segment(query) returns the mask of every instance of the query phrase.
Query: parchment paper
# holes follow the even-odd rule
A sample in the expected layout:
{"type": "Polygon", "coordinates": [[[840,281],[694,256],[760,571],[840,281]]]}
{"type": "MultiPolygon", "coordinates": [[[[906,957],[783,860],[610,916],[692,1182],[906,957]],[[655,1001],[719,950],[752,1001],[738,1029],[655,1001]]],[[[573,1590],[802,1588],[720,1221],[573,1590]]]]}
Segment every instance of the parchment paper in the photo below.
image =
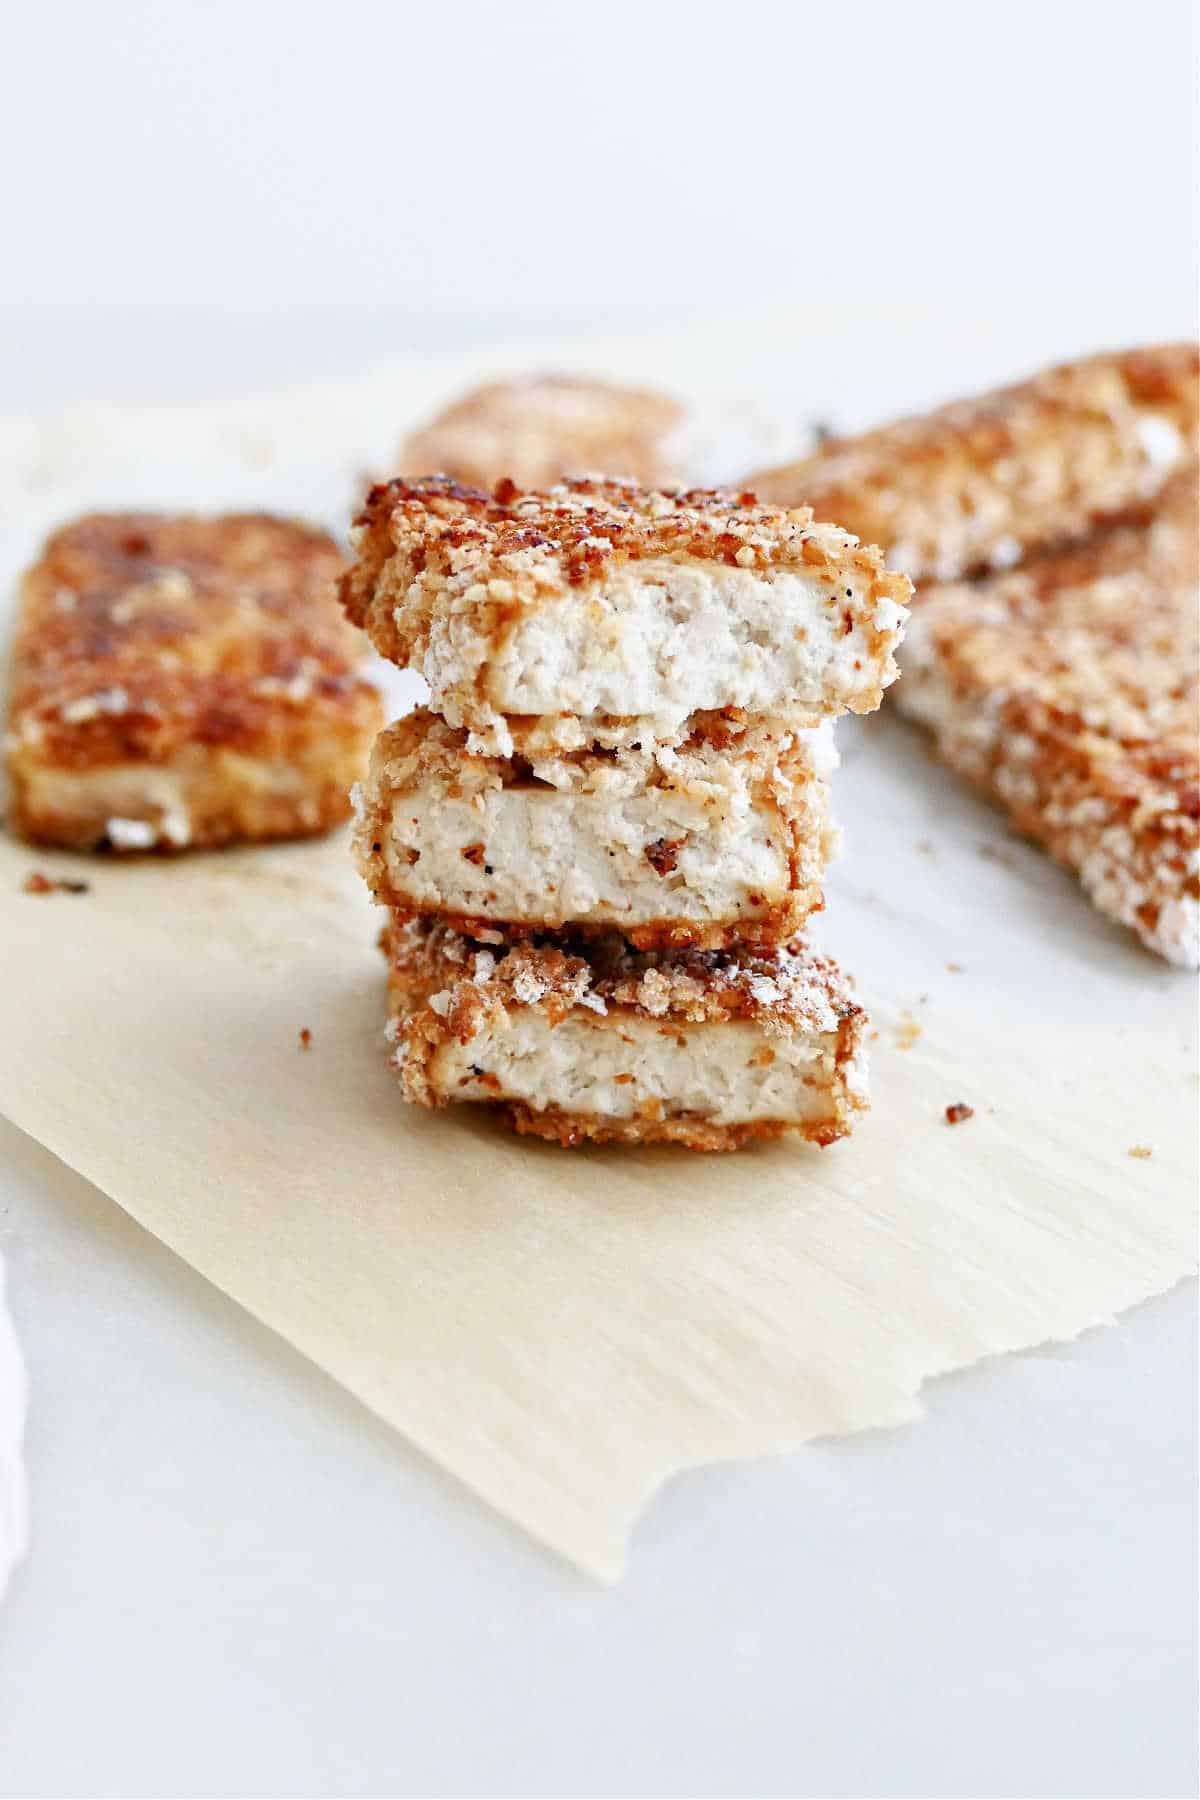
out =
{"type": "MultiPolygon", "coordinates": [[[[595,1575],[617,1576],[636,1512],[671,1472],[702,1462],[792,1449],[817,1435],[899,1423],[919,1414],[921,1382],[989,1354],[1071,1336],[1177,1281],[1195,1260],[1195,988],[1093,914],[1072,884],[934,764],[911,728],[886,717],[843,735],[844,766],[834,792],[848,841],[817,936],[853,972],[875,1022],[872,1114],[853,1139],[826,1152],[785,1145],[708,1160],[670,1150],[569,1152],[508,1136],[482,1111],[426,1116],[404,1106],[384,1061],[377,921],[340,841],[171,862],[86,863],[0,841],[0,1108],[503,1513],[595,1575]],[[27,895],[21,884],[30,869],[86,876],[88,894],[27,895]],[[976,1114],[950,1128],[943,1108],[961,1100],[976,1114]]],[[[7,557],[14,568],[53,517],[84,504],[131,498],[212,506],[262,500],[332,517],[335,465],[348,489],[353,418],[369,458],[360,392],[322,458],[285,456],[297,406],[280,404],[274,436],[222,450],[217,413],[123,423],[109,457],[60,425],[57,440],[9,434],[7,557]]]]}

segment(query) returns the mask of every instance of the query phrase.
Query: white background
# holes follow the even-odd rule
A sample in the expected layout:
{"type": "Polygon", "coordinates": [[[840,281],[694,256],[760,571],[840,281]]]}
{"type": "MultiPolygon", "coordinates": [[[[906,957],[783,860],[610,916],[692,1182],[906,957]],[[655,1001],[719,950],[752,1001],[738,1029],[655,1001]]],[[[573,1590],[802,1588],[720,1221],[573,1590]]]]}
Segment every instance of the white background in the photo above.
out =
{"type": "MultiPolygon", "coordinates": [[[[923,1424],[760,1464],[699,1472],[675,1482],[638,1529],[625,1585],[599,1591],[499,1522],[27,1140],[0,1126],[0,1236],[31,1374],[32,1553],[0,1610],[0,1792],[7,1794],[1176,1795],[1194,1790],[1195,1322],[1191,1296],[1173,1293],[1070,1348],[1004,1360],[935,1386],[923,1424]]],[[[49,5],[6,12],[0,102],[7,256],[0,291],[0,405],[56,408],[98,397],[171,398],[364,366],[384,352],[624,329],[818,295],[833,318],[864,310],[859,376],[886,411],[929,390],[1111,339],[1188,331],[1194,315],[1193,65],[1184,4],[822,5],[201,5],[49,5]],[[903,319],[893,348],[876,323],[903,319]]],[[[801,343],[781,386],[800,395],[819,343],[801,343]]]]}
{"type": "Polygon", "coordinates": [[[1087,342],[1106,318],[1145,317],[1147,329],[1185,329],[1194,309],[1194,69],[1187,0],[873,0],[668,0],[459,0],[454,4],[345,0],[326,5],[217,0],[7,7],[0,71],[0,164],[5,171],[2,404],[37,404],[97,393],[177,393],[354,365],[378,353],[474,338],[604,331],[818,293],[836,304],[955,296],[982,340],[995,332],[1014,296],[1071,295],[1087,342]]]}

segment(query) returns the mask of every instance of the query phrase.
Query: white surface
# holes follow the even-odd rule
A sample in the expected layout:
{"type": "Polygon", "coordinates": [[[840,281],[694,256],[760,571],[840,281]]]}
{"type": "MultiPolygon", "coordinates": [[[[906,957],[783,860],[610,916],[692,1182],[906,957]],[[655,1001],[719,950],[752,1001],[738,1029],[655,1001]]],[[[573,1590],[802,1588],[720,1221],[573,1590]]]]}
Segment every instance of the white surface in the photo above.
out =
{"type": "Polygon", "coordinates": [[[1062,1351],[1006,1358],[928,1390],[929,1417],[914,1428],[815,1446],[793,1458],[692,1473],[671,1486],[638,1528],[626,1584],[604,1591],[558,1564],[435,1471],[52,1158],[4,1125],[4,1241],[35,1394],[30,1437],[35,1542],[0,1615],[0,1793],[14,1795],[999,1795],[1176,1796],[1193,1792],[1195,1339],[1192,1295],[1180,1290],[1062,1351]]]}
{"type": "Polygon", "coordinates": [[[27,1546],[27,1481],[24,1454],[24,1428],[27,1403],[27,1380],[24,1361],[8,1309],[6,1297],[7,1278],[3,1254],[0,1249],[0,1601],[12,1570],[21,1559],[27,1546]]]}

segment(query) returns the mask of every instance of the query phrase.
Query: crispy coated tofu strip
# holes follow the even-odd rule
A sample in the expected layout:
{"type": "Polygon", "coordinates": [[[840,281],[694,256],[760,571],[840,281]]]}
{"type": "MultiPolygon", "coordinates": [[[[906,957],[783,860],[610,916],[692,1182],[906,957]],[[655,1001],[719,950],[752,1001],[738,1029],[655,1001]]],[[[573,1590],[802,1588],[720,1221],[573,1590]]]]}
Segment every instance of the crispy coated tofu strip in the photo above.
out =
{"type": "Polygon", "coordinates": [[[1049,370],[1026,381],[844,440],[835,440],[804,461],[751,474],[744,483],[767,501],[786,506],[806,505],[883,548],[890,560],[919,582],[1007,569],[1035,550],[1084,537],[1095,525],[1151,502],[1175,470],[1195,453],[1200,387],[1200,358],[1195,344],[1177,344],[1099,356],[1049,370]]]}
{"type": "Polygon", "coordinates": [[[382,718],[378,694],[359,676],[360,642],[340,614],[335,591],[343,560],[331,537],[306,525],[262,515],[215,517],[121,514],[84,517],[56,531],[25,578],[13,657],[6,752],[12,829],[33,841],[82,849],[174,850],[319,833],[342,821],[349,813],[349,789],[365,768],[369,743],[382,718]]]}

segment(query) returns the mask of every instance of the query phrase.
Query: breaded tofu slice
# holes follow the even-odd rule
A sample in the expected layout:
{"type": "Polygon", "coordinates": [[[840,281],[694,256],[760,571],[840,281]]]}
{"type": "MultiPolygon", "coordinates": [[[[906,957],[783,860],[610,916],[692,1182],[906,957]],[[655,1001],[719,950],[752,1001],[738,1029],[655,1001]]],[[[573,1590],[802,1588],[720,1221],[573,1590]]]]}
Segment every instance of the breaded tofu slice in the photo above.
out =
{"type": "Polygon", "coordinates": [[[1135,931],[1146,946],[1171,962],[1195,968],[1200,960],[1200,735],[1197,471],[1193,464],[1174,478],[1148,524],[1111,527],[1078,547],[1035,558],[1019,570],[976,583],[924,589],[909,632],[897,705],[933,730],[940,755],[1006,806],[1016,826],[1076,873],[1098,910],[1135,931]]]}
{"type": "Polygon", "coordinates": [[[749,475],[744,483],[767,501],[788,506],[808,505],[883,548],[889,559],[920,583],[1009,568],[1031,552],[1084,537],[1095,525],[1153,500],[1173,471],[1195,454],[1200,387],[1200,352],[1195,344],[1175,344],[1101,355],[1051,369],[1031,379],[848,439],[835,440],[806,460],[749,475]]]}
{"type": "Polygon", "coordinates": [[[795,732],[766,722],[732,735],[719,715],[698,715],[680,746],[579,752],[524,759],[466,755],[466,733],[423,710],[393,725],[377,740],[360,799],[356,846],[361,871],[378,900],[396,910],[436,915],[471,935],[488,938],[488,927],[503,926],[503,935],[561,930],[618,931],[642,949],[787,941],[822,900],[821,884],[834,837],[827,810],[827,776],[836,761],[830,725],[795,732]]]}
{"type": "Polygon", "coordinates": [[[199,517],[146,514],[96,514],[55,531],[25,579],[13,655],[6,752],[12,829],[31,841],[80,849],[177,850],[320,833],[349,816],[349,790],[365,769],[370,741],[383,720],[378,693],[360,676],[361,642],[340,614],[335,589],[344,561],[330,536],[305,524],[258,514],[199,517]]]}
{"type": "Polygon", "coordinates": [[[530,755],[545,750],[681,741],[693,713],[708,711],[785,716],[792,724],[812,724],[843,711],[870,712],[895,674],[894,654],[911,588],[907,578],[886,571],[880,554],[834,526],[814,524],[807,508],[788,512],[720,491],[657,492],[618,482],[571,480],[544,492],[524,492],[502,482],[492,496],[442,480],[395,481],[373,489],[355,525],[357,560],[342,582],[348,617],[365,627],[382,655],[418,671],[429,684],[431,708],[468,733],[471,753],[530,755]]]}
{"type": "Polygon", "coordinates": [[[724,1150],[791,1131],[824,1146],[845,1135],[866,1106],[865,1017],[834,964],[812,953],[800,940],[767,952],[639,954],[613,939],[576,954],[555,946],[517,945],[498,955],[439,925],[394,922],[384,938],[390,961],[390,1035],[395,1044],[394,1063],[408,1099],[431,1108],[462,1100],[498,1103],[516,1129],[570,1146],[589,1141],[676,1142],[697,1150],[724,1150]]]}
{"type": "Polygon", "coordinates": [[[545,488],[568,474],[581,472],[631,478],[655,487],[682,479],[681,454],[673,439],[684,421],[684,408],[666,395],[573,376],[537,374],[488,383],[459,398],[404,442],[396,468],[397,475],[418,478],[438,473],[468,485],[488,489],[504,477],[524,488],[545,488]]]}

